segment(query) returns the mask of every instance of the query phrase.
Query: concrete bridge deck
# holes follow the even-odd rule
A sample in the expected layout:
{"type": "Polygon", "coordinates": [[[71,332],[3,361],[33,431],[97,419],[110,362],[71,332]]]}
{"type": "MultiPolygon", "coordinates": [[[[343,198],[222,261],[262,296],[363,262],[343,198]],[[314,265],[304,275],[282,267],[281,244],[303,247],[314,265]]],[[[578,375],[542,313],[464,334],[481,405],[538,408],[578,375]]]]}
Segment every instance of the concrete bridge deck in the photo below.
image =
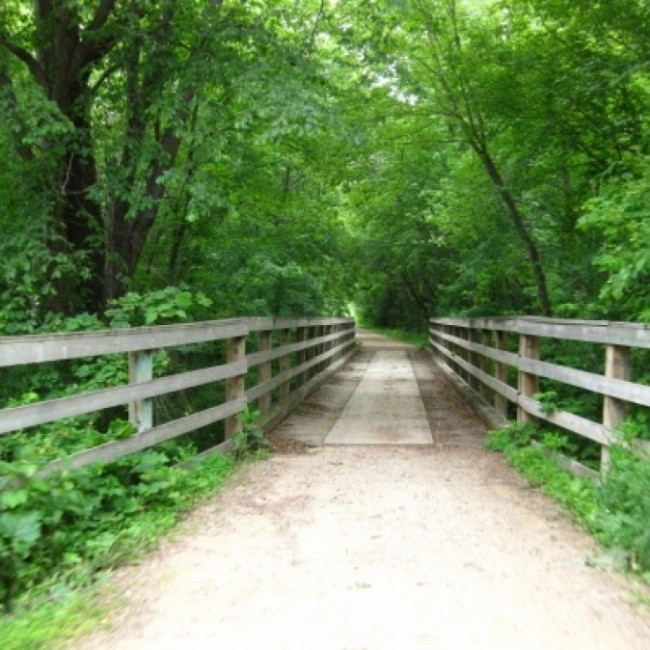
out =
{"type": "Polygon", "coordinates": [[[280,454],[246,468],[229,486],[193,514],[178,535],[140,565],[119,571],[114,584],[126,605],[116,611],[106,630],[72,644],[73,649],[96,648],[122,650],[205,648],[285,650],[547,650],[647,650],[650,646],[649,610],[634,605],[634,589],[650,602],[649,594],[623,576],[587,567],[584,559],[600,551],[592,539],[574,527],[553,502],[529,488],[498,454],[483,451],[480,444],[484,428],[424,353],[374,336],[363,336],[364,350],[282,426],[279,435],[319,446],[298,445],[304,453],[280,454]],[[390,378],[379,377],[379,366],[389,371],[390,378]],[[416,406],[416,388],[423,400],[416,406]]]}
{"type": "Polygon", "coordinates": [[[299,407],[276,431],[276,435],[287,436],[310,445],[350,445],[363,444],[414,445],[449,444],[476,445],[483,439],[485,427],[440,370],[433,365],[428,353],[368,331],[358,330],[357,338],[362,347],[359,353],[323,387],[299,407]]]}

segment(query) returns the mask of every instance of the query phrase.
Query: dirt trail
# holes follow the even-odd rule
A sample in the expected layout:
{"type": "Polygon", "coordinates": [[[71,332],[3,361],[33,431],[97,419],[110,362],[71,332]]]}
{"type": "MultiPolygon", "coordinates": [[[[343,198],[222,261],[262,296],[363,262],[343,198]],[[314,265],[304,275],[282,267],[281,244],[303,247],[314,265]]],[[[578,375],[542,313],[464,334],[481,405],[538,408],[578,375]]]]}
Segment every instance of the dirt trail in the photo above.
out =
{"type": "MultiPolygon", "coordinates": [[[[73,645],[74,649],[264,648],[268,650],[499,649],[646,649],[650,647],[650,613],[634,603],[629,579],[587,567],[584,559],[598,550],[588,535],[576,530],[552,502],[525,486],[522,480],[495,454],[480,449],[481,425],[421,352],[408,351],[425,405],[435,444],[423,446],[379,445],[323,446],[306,449],[305,453],[279,455],[245,469],[230,486],[189,518],[182,533],[138,566],[121,569],[114,580],[128,604],[116,614],[110,628],[73,645]]],[[[351,365],[308,402],[280,431],[281,436],[321,443],[358,386],[373,357],[373,345],[381,349],[386,343],[372,338],[351,365]]]]}

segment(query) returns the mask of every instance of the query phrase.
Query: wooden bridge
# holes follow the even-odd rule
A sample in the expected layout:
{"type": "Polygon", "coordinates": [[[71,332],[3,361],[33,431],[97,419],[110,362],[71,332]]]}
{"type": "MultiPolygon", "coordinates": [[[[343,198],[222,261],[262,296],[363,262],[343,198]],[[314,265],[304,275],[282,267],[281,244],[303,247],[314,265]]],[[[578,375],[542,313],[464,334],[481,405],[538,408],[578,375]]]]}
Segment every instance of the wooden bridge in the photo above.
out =
{"type": "MultiPolygon", "coordinates": [[[[261,425],[287,444],[286,451],[252,467],[221,494],[191,517],[183,533],[138,567],[126,567],[115,579],[129,606],[104,630],[72,645],[76,648],[266,647],[271,648],[647,648],[650,643],[650,617],[631,606],[630,583],[621,576],[586,567],[584,559],[599,552],[592,539],[576,529],[554,504],[532,490],[497,456],[480,447],[487,422],[497,425],[507,417],[542,418],[601,443],[605,471],[608,447],[628,402],[650,406],[650,388],[630,381],[637,354],[650,347],[650,330],[634,325],[524,318],[520,319],[434,320],[431,324],[431,353],[363,331],[356,333],[351,319],[240,319],[180,326],[31,337],[6,337],[0,341],[0,366],[49,362],[108,354],[128,354],[130,384],[0,411],[0,431],[4,432],[127,403],[135,434],[48,464],[41,472],[117,458],[214,422],[224,422],[223,441],[205,453],[226,452],[241,423],[236,416],[249,404],[259,408],[261,425]],[[223,386],[221,403],[167,423],[153,410],[157,396],[209,383],[223,386]],[[603,398],[603,419],[599,423],[557,408],[546,409],[539,378],[598,393],[603,398]],[[153,376],[155,349],[213,343],[216,365],[167,376],[153,376]],[[562,356],[547,342],[572,341],[603,353],[603,375],[543,360],[545,354],[562,356]]],[[[566,458],[567,469],[592,475],[594,471],[566,458]]]]}
{"type": "MultiPolygon", "coordinates": [[[[257,426],[270,432],[309,395],[346,363],[355,352],[354,320],[341,318],[299,319],[241,318],[182,325],[0,338],[0,368],[28,371],[29,365],[113,355],[128,355],[129,384],[0,410],[0,434],[128,404],[128,416],[137,435],[83,451],[65,460],[66,467],[75,468],[99,461],[109,461],[223,421],[223,441],[205,453],[228,451],[233,434],[242,426],[238,416],[247,407],[257,407],[261,416],[257,426]],[[216,403],[201,411],[169,422],[154,412],[155,399],[206,385],[223,386],[215,391],[216,403]],[[196,344],[212,344],[215,365],[154,378],[153,359],[157,350],[183,356],[196,344]]],[[[510,416],[524,422],[539,419],[603,445],[602,460],[606,469],[609,447],[630,403],[650,408],[650,387],[632,382],[632,367],[645,365],[644,351],[650,348],[650,328],[637,324],[524,317],[520,318],[432,319],[429,342],[437,365],[493,428],[505,424],[510,416]],[[560,404],[544,402],[544,397],[557,391],[540,391],[541,380],[548,386],[593,393],[602,399],[602,421],[597,421],[563,410],[560,404]],[[562,357],[562,344],[583,346],[573,350],[573,358],[602,356],[603,373],[568,367],[552,360],[562,357]],[[542,351],[552,357],[551,362],[540,358],[542,351]]],[[[418,381],[398,345],[381,343],[346,407],[343,420],[323,437],[303,433],[319,444],[374,443],[430,444],[437,435],[443,440],[447,433],[419,401],[431,388],[418,381]]],[[[457,414],[461,406],[449,395],[437,400],[436,409],[457,414]]],[[[571,460],[564,463],[571,471],[596,477],[598,473],[571,460]]],[[[379,345],[366,335],[365,355],[379,345]]],[[[56,460],[42,472],[58,470],[65,464],[56,460]]]]}

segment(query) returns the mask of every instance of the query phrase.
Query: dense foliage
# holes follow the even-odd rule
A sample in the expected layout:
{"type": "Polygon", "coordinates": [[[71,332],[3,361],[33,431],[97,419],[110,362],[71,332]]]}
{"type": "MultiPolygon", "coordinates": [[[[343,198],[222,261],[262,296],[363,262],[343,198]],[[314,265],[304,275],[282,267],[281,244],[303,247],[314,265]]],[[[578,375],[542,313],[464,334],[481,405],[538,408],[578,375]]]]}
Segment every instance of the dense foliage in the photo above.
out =
{"type": "Polygon", "coordinates": [[[7,0],[0,11],[0,148],[5,162],[0,177],[0,222],[5,236],[0,244],[0,332],[28,331],[50,325],[49,313],[101,313],[110,299],[176,286],[206,293],[219,316],[240,313],[310,314],[343,312],[350,301],[377,324],[419,326],[432,314],[538,313],[647,320],[648,234],[646,214],[648,175],[648,16],[646,0],[618,0],[610,3],[564,0],[382,0],[343,3],[329,0],[276,0],[272,2],[97,0],[52,1],[7,0]]]}
{"type": "Polygon", "coordinates": [[[369,134],[373,142],[364,177],[350,192],[362,245],[364,281],[359,299],[366,310],[385,324],[400,322],[406,313],[414,322],[423,314],[488,315],[514,313],[541,313],[566,316],[648,320],[647,175],[650,77],[647,66],[649,21],[646,0],[618,0],[606,3],[569,0],[482,0],[409,0],[385,4],[383,39],[369,42],[368,57],[375,65],[376,92],[383,91],[383,102],[374,102],[374,121],[382,126],[369,134]]]}

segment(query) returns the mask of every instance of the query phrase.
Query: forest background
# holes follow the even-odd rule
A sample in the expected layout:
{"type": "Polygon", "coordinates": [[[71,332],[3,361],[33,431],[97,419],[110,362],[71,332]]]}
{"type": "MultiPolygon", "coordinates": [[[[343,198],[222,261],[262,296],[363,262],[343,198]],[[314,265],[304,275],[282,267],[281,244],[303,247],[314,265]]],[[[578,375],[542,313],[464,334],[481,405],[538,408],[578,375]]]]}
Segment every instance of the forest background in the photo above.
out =
{"type": "Polygon", "coordinates": [[[346,313],[352,303],[360,316],[378,324],[423,327],[428,316],[526,313],[649,321],[650,253],[649,187],[650,44],[647,0],[516,0],[272,1],[5,0],[0,9],[0,149],[3,163],[0,175],[0,334],[10,334],[189,318],[215,318],[243,314],[309,315],[346,313]]]}

